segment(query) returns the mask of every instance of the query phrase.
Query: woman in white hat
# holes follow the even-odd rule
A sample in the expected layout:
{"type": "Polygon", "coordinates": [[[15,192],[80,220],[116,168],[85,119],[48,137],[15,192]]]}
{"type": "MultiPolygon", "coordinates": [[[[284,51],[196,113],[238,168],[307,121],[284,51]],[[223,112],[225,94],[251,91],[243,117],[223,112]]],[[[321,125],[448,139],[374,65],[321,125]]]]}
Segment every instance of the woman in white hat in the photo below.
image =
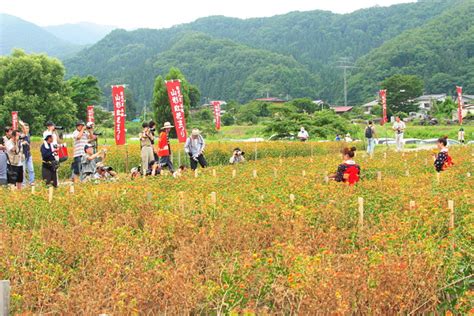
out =
{"type": "Polygon", "coordinates": [[[161,132],[159,137],[158,148],[158,155],[160,158],[160,163],[161,167],[163,167],[167,166],[170,172],[174,174],[174,169],[173,164],[170,158],[171,152],[170,144],[169,139],[169,133],[170,131],[174,126],[171,125],[170,122],[165,122],[163,127],[161,128],[161,132]]]}
{"type": "Polygon", "coordinates": [[[197,168],[198,162],[203,169],[208,165],[203,154],[205,146],[205,142],[199,130],[200,129],[196,129],[196,128],[192,130],[191,136],[187,140],[184,147],[185,152],[190,156],[190,161],[191,169],[194,170],[197,168]]]}

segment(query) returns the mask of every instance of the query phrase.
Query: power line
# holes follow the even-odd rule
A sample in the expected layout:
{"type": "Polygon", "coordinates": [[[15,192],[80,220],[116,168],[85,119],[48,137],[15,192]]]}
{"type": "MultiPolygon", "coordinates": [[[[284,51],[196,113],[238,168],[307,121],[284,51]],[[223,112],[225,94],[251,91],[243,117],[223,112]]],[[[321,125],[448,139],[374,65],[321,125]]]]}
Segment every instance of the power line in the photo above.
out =
{"type": "Polygon", "coordinates": [[[347,94],[347,69],[351,69],[356,68],[353,63],[352,58],[348,57],[341,57],[338,61],[339,66],[336,67],[338,68],[342,68],[344,72],[344,104],[346,107],[348,103],[347,94]]]}

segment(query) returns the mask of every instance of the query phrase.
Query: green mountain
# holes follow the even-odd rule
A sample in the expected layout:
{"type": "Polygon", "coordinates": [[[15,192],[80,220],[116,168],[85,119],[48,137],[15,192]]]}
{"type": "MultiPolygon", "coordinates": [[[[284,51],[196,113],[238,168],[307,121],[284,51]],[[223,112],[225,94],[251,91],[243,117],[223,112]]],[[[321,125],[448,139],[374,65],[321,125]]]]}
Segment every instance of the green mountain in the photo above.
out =
{"type": "Polygon", "coordinates": [[[83,48],[82,46],[72,44],[58,38],[37,25],[7,14],[0,14],[0,55],[7,55],[11,53],[14,48],[21,48],[27,52],[44,53],[52,56],[64,58],[70,56],[83,48]]]}
{"type": "MultiPolygon", "coordinates": [[[[234,98],[244,101],[264,95],[297,97],[303,95],[321,98],[333,103],[342,102],[342,72],[337,61],[342,57],[348,57],[357,62],[358,67],[367,67],[361,62],[379,50],[384,55],[384,45],[424,28],[432,28],[434,33],[438,32],[437,19],[460,7],[470,10],[471,0],[421,0],[416,3],[402,4],[389,7],[376,7],[342,15],[323,11],[297,12],[266,18],[248,19],[244,20],[217,16],[200,19],[191,23],[160,30],[142,29],[134,31],[115,30],[92,47],[83,50],[76,56],[64,62],[69,74],[97,76],[105,89],[112,84],[127,83],[140,103],[151,98],[153,78],[159,74],[165,74],[171,66],[180,68],[190,81],[199,87],[203,97],[226,99],[234,98]]],[[[375,93],[374,85],[355,92],[355,87],[350,91],[358,102],[375,93]]],[[[378,73],[369,73],[364,76],[379,78],[384,76],[385,69],[376,69],[378,73]]],[[[356,69],[354,77],[361,74],[364,69],[356,69]]],[[[466,27],[473,25],[468,17],[466,27]]],[[[352,87],[356,86],[355,79],[351,81],[352,87]]],[[[450,70],[447,75],[456,76],[450,70]]]]}
{"type": "Polygon", "coordinates": [[[420,27],[405,32],[384,44],[358,60],[357,65],[357,70],[349,81],[351,99],[357,101],[363,101],[370,95],[376,92],[381,81],[385,78],[395,74],[408,74],[421,76],[425,83],[425,92],[430,93],[448,93],[454,95],[455,85],[462,85],[465,91],[474,92],[474,1],[469,0],[452,8],[420,27]]]}
{"type": "Polygon", "coordinates": [[[104,37],[113,30],[117,28],[113,26],[101,25],[85,22],[80,23],[72,24],[66,24],[50,26],[45,26],[44,29],[61,39],[78,45],[90,45],[96,43],[104,37]]]}

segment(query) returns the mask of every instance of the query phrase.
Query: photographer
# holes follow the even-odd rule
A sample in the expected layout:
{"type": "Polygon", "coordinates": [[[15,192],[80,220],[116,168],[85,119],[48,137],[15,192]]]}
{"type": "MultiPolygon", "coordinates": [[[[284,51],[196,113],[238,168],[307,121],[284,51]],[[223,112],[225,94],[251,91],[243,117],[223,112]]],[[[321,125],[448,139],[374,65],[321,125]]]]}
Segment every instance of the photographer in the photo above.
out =
{"type": "Polygon", "coordinates": [[[154,160],[153,148],[152,145],[154,140],[150,130],[149,125],[149,124],[145,122],[142,124],[143,130],[139,135],[141,148],[141,159],[142,163],[141,168],[143,172],[143,175],[146,175],[146,171],[148,168],[149,163],[154,160]]]}
{"type": "MultiPolygon", "coordinates": [[[[152,148],[155,144],[155,139],[156,123],[154,121],[150,121],[149,123],[150,133],[152,136],[152,148]]],[[[155,149],[153,148],[154,161],[159,161],[159,158],[157,153],[155,149]]]]}
{"type": "Polygon", "coordinates": [[[161,132],[159,137],[158,150],[158,155],[160,158],[159,162],[162,167],[168,167],[168,169],[173,175],[175,171],[173,164],[170,157],[171,155],[171,151],[169,138],[169,134],[171,130],[174,126],[171,125],[170,122],[165,122],[163,127],[161,128],[161,132]]]}
{"type": "MultiPolygon", "coordinates": [[[[97,138],[93,134],[86,131],[86,127],[84,121],[78,121],[76,124],[76,129],[73,134],[74,146],[74,158],[73,162],[71,166],[72,172],[72,179],[75,183],[79,177],[80,179],[81,171],[81,160],[85,153],[84,149],[86,145],[90,145],[90,142],[92,142],[97,138]]],[[[91,172],[94,173],[95,171],[95,166],[91,172]]]]}
{"type": "Polygon", "coordinates": [[[240,148],[235,148],[233,152],[233,154],[229,161],[231,165],[232,164],[236,164],[245,162],[245,158],[244,157],[245,153],[240,150],[240,148]]]}
{"type": "Polygon", "coordinates": [[[46,134],[44,141],[40,149],[42,158],[42,179],[45,181],[46,185],[52,185],[57,188],[58,186],[57,170],[59,166],[59,162],[56,159],[57,154],[55,148],[53,144],[54,138],[52,134],[46,134]]]}
{"type": "Polygon", "coordinates": [[[96,172],[97,163],[99,158],[105,159],[106,150],[104,149],[95,153],[93,151],[93,145],[87,143],[84,147],[84,154],[81,158],[80,175],[80,181],[86,181],[91,179],[96,172]]]}
{"type": "Polygon", "coordinates": [[[23,162],[24,173],[23,186],[26,186],[26,171],[28,174],[29,182],[30,186],[34,186],[35,176],[34,167],[31,152],[31,147],[30,149],[31,142],[29,130],[29,125],[20,120],[19,123],[22,128],[23,133],[21,134],[24,157],[24,164],[23,162]]]}
{"type": "Polygon", "coordinates": [[[59,137],[57,130],[59,130],[63,128],[60,126],[56,126],[52,121],[48,121],[46,124],[47,129],[43,132],[43,140],[49,134],[50,136],[51,134],[53,138],[52,143],[53,146],[57,146],[58,145],[59,137]]]}
{"type": "Polygon", "coordinates": [[[7,170],[7,156],[5,151],[6,147],[4,146],[4,142],[3,138],[4,137],[0,138],[0,187],[6,186],[8,185],[7,170]]]}
{"type": "Polygon", "coordinates": [[[96,164],[96,171],[93,177],[94,179],[103,180],[114,180],[117,175],[117,174],[113,169],[112,167],[106,166],[104,166],[101,162],[96,164]]]}
{"type": "Polygon", "coordinates": [[[94,152],[95,154],[97,147],[98,149],[98,136],[102,134],[94,131],[95,125],[93,122],[87,122],[86,127],[88,133],[92,136],[90,140],[89,141],[90,144],[94,146],[94,152]]]}
{"type": "Polygon", "coordinates": [[[397,151],[399,151],[403,150],[404,144],[404,132],[406,128],[406,125],[397,115],[396,120],[392,128],[395,132],[395,136],[396,142],[397,151]]]}
{"type": "Polygon", "coordinates": [[[23,162],[24,158],[23,151],[23,143],[20,137],[20,133],[16,130],[12,130],[10,139],[5,143],[7,151],[8,167],[8,183],[12,184],[16,184],[17,189],[21,190],[22,186],[23,178],[23,162]]]}
{"type": "Polygon", "coordinates": [[[205,142],[198,129],[193,129],[190,137],[186,141],[184,149],[186,153],[190,156],[190,161],[191,169],[193,170],[197,169],[198,161],[202,168],[207,167],[207,163],[203,154],[205,146],[205,142]]]}

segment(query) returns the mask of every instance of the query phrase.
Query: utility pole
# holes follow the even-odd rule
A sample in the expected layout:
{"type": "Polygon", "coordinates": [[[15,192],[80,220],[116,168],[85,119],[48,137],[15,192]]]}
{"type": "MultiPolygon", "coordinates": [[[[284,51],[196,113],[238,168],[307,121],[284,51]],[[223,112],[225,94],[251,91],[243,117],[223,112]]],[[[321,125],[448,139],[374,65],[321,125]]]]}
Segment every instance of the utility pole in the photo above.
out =
{"type": "Polygon", "coordinates": [[[347,96],[347,69],[349,69],[356,68],[350,57],[341,57],[338,61],[339,66],[336,67],[341,68],[342,68],[344,72],[344,104],[346,107],[348,103],[347,96]]]}
{"type": "Polygon", "coordinates": [[[144,101],[144,122],[146,122],[147,118],[147,104],[145,99],[144,101]]]}

